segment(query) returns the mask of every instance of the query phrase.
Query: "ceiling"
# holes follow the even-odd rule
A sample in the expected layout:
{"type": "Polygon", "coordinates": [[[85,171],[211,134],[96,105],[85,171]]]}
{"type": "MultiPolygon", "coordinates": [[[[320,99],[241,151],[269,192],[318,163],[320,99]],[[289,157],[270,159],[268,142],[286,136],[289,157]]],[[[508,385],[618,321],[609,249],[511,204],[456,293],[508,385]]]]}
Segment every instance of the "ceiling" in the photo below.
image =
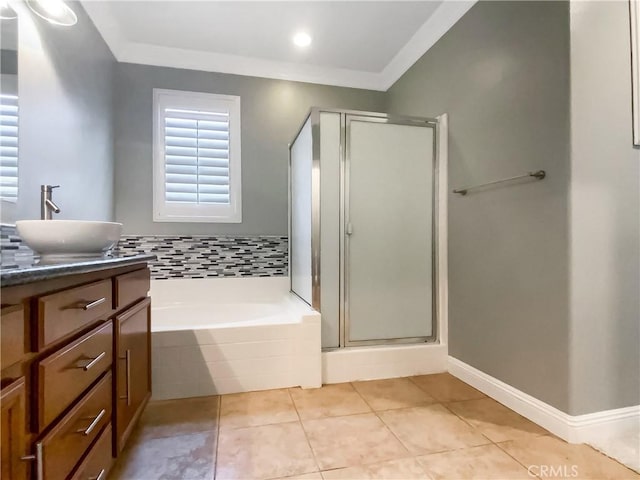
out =
{"type": "Polygon", "coordinates": [[[378,90],[386,90],[472,6],[474,1],[437,0],[427,1],[186,1],[112,1],[86,0],[82,4],[117,59],[126,62],[275,78],[378,90]],[[308,33],[314,40],[307,48],[296,47],[292,41],[293,34],[300,31],[308,33]]]}

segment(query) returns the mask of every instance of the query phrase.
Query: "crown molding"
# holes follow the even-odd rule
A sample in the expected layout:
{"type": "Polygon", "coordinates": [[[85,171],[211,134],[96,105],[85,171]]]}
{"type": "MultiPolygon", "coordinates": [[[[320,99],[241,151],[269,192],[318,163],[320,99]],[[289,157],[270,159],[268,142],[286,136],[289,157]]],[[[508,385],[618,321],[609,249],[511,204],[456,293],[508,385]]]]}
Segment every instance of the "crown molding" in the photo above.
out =
{"type": "Polygon", "coordinates": [[[115,57],[121,62],[224,73],[329,85],[376,90],[384,90],[380,80],[379,74],[375,73],[344,69],[319,67],[312,65],[273,61],[257,58],[159,46],[131,42],[124,45],[115,57]]]}
{"type": "Polygon", "coordinates": [[[116,20],[109,11],[107,2],[96,2],[84,0],[82,5],[107,44],[117,61],[129,63],[241,75],[336,86],[383,91],[387,90],[425,53],[475,4],[477,0],[445,0],[381,72],[371,72],[286,62],[281,62],[250,57],[168,47],[129,41],[123,34],[116,20]]]}
{"type": "Polygon", "coordinates": [[[386,91],[446,33],[478,0],[445,0],[416,32],[413,36],[386,66],[380,74],[381,88],[386,91]]]}

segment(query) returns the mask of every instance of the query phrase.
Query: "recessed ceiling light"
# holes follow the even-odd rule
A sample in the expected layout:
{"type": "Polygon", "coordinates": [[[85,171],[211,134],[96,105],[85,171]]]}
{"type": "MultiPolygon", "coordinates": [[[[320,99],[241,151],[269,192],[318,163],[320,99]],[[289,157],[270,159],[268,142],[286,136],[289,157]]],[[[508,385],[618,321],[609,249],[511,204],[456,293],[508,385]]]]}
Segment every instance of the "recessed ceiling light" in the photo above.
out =
{"type": "Polygon", "coordinates": [[[306,47],[310,45],[312,41],[312,38],[307,33],[303,32],[299,32],[294,35],[293,40],[294,44],[299,47],[306,47]]]}
{"type": "Polygon", "coordinates": [[[71,26],[77,24],[77,17],[74,11],[62,0],[27,0],[26,3],[32,11],[42,18],[55,25],[66,26],[71,26]]]}
{"type": "Polygon", "coordinates": [[[7,0],[0,0],[0,19],[7,20],[17,19],[17,14],[9,4],[7,0]]]}

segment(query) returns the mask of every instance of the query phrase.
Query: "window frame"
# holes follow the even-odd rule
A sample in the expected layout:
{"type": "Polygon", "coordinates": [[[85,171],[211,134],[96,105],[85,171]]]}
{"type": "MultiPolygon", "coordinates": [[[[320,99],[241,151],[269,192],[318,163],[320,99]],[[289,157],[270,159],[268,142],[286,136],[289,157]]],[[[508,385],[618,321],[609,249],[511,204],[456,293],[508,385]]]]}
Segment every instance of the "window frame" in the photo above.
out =
{"type": "Polygon", "coordinates": [[[153,88],[153,222],[230,223],[242,223],[241,141],[241,101],[239,96],[153,88]],[[229,109],[229,204],[180,204],[166,201],[164,112],[166,108],[181,109],[214,110],[229,109]]]}

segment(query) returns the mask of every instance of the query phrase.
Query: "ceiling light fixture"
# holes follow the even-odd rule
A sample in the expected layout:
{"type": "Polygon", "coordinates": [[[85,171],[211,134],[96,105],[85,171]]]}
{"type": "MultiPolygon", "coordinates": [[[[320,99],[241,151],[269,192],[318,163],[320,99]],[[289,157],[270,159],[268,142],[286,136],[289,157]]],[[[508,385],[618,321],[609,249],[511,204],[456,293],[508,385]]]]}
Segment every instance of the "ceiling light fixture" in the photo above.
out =
{"type": "Polygon", "coordinates": [[[11,20],[17,18],[17,14],[13,8],[9,4],[7,0],[0,0],[0,19],[5,20],[11,20]]]}
{"type": "Polygon", "coordinates": [[[307,33],[303,32],[299,32],[294,35],[293,40],[294,44],[299,47],[306,47],[310,45],[312,41],[312,38],[307,33]]]}
{"type": "Polygon", "coordinates": [[[77,22],[77,17],[73,10],[62,0],[27,0],[26,2],[29,7],[34,13],[52,24],[62,26],[74,26],[77,22]]]}

